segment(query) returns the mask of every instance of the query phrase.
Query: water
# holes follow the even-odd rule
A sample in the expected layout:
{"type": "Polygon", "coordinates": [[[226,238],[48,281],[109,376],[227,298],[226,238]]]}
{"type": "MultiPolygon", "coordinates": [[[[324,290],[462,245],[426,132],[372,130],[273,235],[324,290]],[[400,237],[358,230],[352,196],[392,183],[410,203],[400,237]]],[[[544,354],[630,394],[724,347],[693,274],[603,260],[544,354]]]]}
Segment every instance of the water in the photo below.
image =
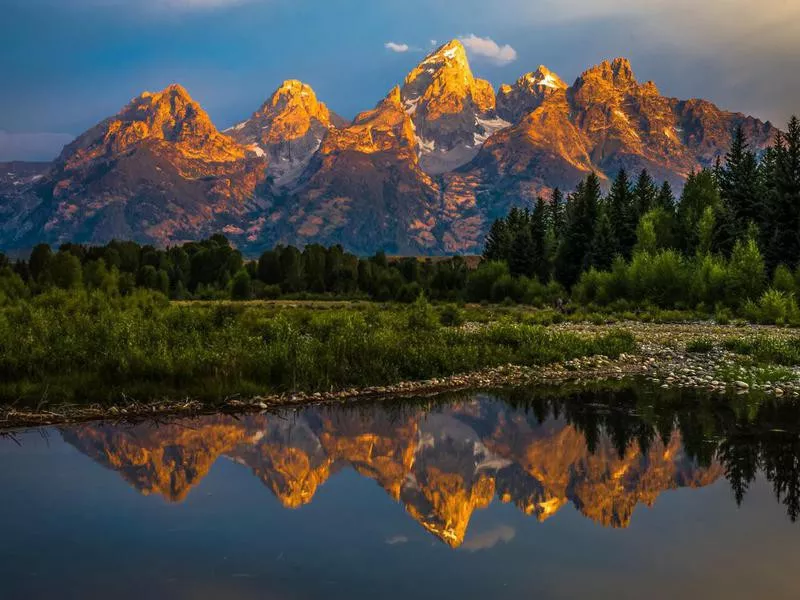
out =
{"type": "Polygon", "coordinates": [[[794,521],[800,511],[800,409],[788,403],[758,406],[740,398],[733,404],[698,398],[663,397],[631,390],[608,394],[577,394],[558,399],[531,392],[461,395],[436,403],[311,409],[265,416],[218,416],[140,424],[95,424],[24,432],[0,438],[0,597],[5,599],[58,598],[406,598],[709,598],[796,598],[800,592],[796,571],[800,556],[800,533],[794,521]]]}

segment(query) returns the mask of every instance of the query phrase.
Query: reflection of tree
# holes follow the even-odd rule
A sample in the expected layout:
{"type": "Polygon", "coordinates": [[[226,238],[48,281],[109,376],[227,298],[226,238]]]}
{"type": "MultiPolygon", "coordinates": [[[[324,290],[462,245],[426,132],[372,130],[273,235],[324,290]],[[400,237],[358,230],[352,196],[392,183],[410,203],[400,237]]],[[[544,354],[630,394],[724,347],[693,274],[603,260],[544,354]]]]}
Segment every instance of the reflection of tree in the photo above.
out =
{"type": "Polygon", "coordinates": [[[594,390],[552,390],[548,392],[529,390],[527,399],[521,391],[514,392],[512,403],[518,407],[527,405],[541,423],[549,416],[561,415],[584,435],[589,452],[596,453],[603,435],[609,437],[618,456],[622,457],[634,442],[645,456],[658,436],[667,448],[675,431],[680,434],[685,454],[703,468],[716,462],[721,463],[737,504],[742,503],[758,472],[762,471],[772,486],[777,499],[785,505],[789,517],[793,522],[800,518],[800,405],[783,400],[764,400],[754,410],[751,399],[711,399],[697,392],[667,390],[662,392],[628,387],[600,394],[594,390]]]}

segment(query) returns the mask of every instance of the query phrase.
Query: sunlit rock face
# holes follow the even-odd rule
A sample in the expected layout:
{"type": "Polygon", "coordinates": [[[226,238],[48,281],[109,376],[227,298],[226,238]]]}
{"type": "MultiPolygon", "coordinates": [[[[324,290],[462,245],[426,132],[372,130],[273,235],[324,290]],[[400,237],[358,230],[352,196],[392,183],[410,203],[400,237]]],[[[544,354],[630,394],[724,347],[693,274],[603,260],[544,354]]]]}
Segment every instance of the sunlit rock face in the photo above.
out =
{"type": "Polygon", "coordinates": [[[327,480],[346,467],[379,484],[391,500],[401,503],[410,517],[443,542],[455,548],[463,544],[474,512],[488,507],[494,500],[515,505],[524,513],[544,522],[569,505],[591,520],[608,527],[628,527],[638,505],[652,506],[662,492],[679,488],[708,486],[724,474],[717,462],[703,469],[685,454],[677,431],[666,441],[655,435],[644,449],[636,442],[627,442],[622,450],[609,432],[599,429],[589,442],[582,430],[558,417],[540,422],[528,412],[476,399],[429,412],[420,409],[391,414],[377,407],[361,410],[316,409],[285,416],[207,417],[158,426],[142,425],[118,428],[110,425],[88,425],[63,430],[64,439],[86,455],[119,474],[141,494],[157,494],[172,502],[183,500],[194,486],[198,485],[217,459],[224,456],[248,468],[289,510],[310,504],[327,480]]]}

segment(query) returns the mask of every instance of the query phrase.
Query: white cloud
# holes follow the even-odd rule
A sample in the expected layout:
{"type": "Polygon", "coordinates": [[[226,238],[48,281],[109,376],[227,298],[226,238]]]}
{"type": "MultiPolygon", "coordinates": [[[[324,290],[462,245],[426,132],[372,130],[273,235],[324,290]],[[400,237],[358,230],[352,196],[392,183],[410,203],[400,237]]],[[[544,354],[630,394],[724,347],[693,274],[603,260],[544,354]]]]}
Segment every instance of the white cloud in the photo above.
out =
{"type": "Polygon", "coordinates": [[[396,43],[391,41],[384,44],[385,48],[393,52],[400,53],[404,53],[409,51],[410,49],[409,45],[404,43],[396,43]]]}
{"type": "Polygon", "coordinates": [[[12,133],[0,130],[0,162],[5,162],[17,160],[28,161],[48,161],[53,159],[59,154],[63,147],[74,139],[73,135],[60,133],[12,133]]]}
{"type": "Polygon", "coordinates": [[[516,50],[508,44],[502,46],[498,44],[490,38],[482,38],[470,33],[470,35],[459,38],[471,55],[485,58],[498,65],[506,65],[516,60],[517,56],[516,50]]]}

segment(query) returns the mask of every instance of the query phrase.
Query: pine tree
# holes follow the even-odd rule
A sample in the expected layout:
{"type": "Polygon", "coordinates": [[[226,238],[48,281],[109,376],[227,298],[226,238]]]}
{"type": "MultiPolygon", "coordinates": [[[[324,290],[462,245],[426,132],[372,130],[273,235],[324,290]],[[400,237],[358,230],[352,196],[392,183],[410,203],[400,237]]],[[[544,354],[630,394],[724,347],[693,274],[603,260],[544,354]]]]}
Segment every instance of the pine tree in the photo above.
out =
{"type": "Polygon", "coordinates": [[[755,155],[749,148],[743,130],[740,125],[734,132],[732,144],[719,175],[720,196],[722,200],[722,208],[718,221],[717,246],[725,254],[729,253],[735,241],[744,237],[751,222],[762,227],[764,213],[763,196],[758,161],[755,155]]]}
{"type": "Polygon", "coordinates": [[[547,244],[548,223],[547,208],[543,198],[538,198],[537,203],[531,217],[531,232],[535,261],[535,265],[533,274],[537,279],[543,283],[548,283],[550,276],[550,269],[549,254],[547,244]]]}
{"type": "Polygon", "coordinates": [[[612,228],[614,248],[615,254],[619,254],[626,258],[630,258],[633,246],[635,242],[636,212],[634,205],[634,199],[627,173],[624,169],[621,169],[614,181],[607,200],[609,221],[612,228]]]}
{"type": "Polygon", "coordinates": [[[659,207],[670,213],[675,212],[675,198],[671,187],[668,181],[664,181],[656,199],[656,207],[659,207]]]}
{"type": "Polygon", "coordinates": [[[492,225],[486,239],[483,257],[486,261],[507,261],[510,255],[512,239],[506,220],[502,218],[495,221],[492,225]]]}
{"type": "Polygon", "coordinates": [[[605,206],[600,211],[600,215],[598,219],[592,244],[591,259],[591,266],[599,270],[604,271],[609,271],[614,259],[618,253],[617,245],[611,220],[609,216],[609,207],[605,206]]]}
{"type": "Polygon", "coordinates": [[[567,204],[564,234],[556,259],[556,275],[560,283],[567,287],[573,286],[582,271],[589,267],[591,263],[592,244],[594,239],[594,230],[597,222],[598,206],[601,194],[599,178],[593,172],[586,180],[580,183],[567,204]]]}
{"type": "Polygon", "coordinates": [[[516,232],[512,245],[510,257],[508,261],[510,273],[515,276],[534,277],[537,265],[536,249],[530,227],[523,227],[516,232]]]}
{"type": "Polygon", "coordinates": [[[556,238],[558,240],[563,232],[565,214],[564,216],[564,199],[563,194],[557,186],[552,193],[550,208],[551,209],[550,224],[556,238]]]}
{"type": "Polygon", "coordinates": [[[774,149],[774,188],[768,212],[772,226],[772,232],[770,242],[767,247],[769,256],[768,260],[772,265],[782,262],[795,268],[800,260],[800,120],[793,116],[789,123],[785,134],[779,134],[774,149]]]}
{"type": "Polygon", "coordinates": [[[658,190],[652,178],[645,168],[640,173],[633,190],[635,211],[635,223],[637,224],[643,215],[653,208],[658,195],[658,190]]]}

